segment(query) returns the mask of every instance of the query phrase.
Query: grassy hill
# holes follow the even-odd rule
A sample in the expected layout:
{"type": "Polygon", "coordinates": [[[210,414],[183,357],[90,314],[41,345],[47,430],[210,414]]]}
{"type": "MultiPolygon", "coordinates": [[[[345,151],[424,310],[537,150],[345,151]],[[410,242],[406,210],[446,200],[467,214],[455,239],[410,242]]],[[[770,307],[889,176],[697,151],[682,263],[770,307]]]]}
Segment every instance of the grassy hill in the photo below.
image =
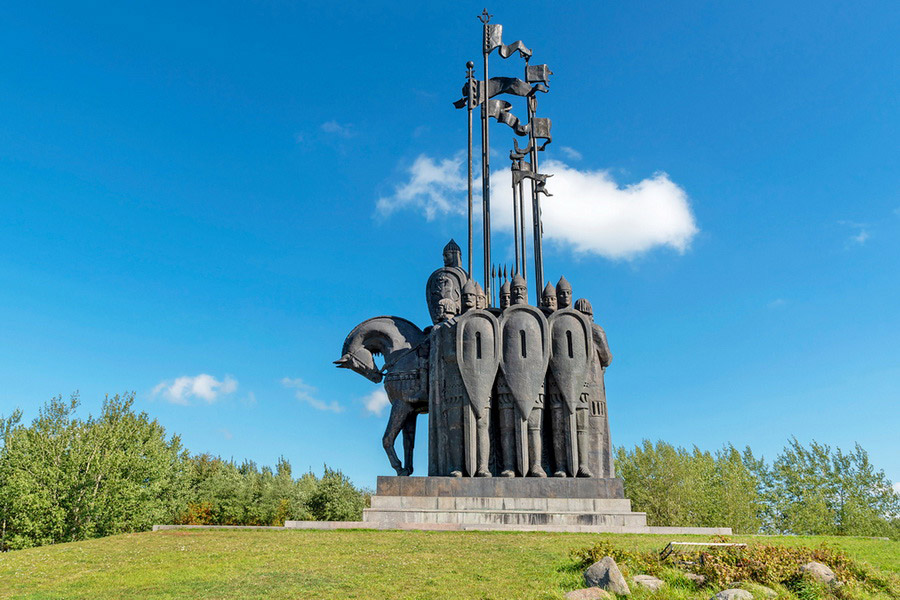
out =
{"type": "MultiPolygon", "coordinates": [[[[669,541],[709,541],[703,536],[676,536],[465,532],[366,531],[358,530],[316,531],[176,530],[124,535],[0,554],[0,597],[39,599],[80,598],[90,599],[211,598],[373,598],[449,598],[561,598],[566,591],[582,587],[581,571],[569,553],[603,540],[633,552],[662,549],[669,541]]],[[[896,598],[900,576],[900,542],[860,538],[788,537],[743,538],[736,535],[734,541],[795,546],[816,546],[823,542],[843,550],[890,582],[893,589],[872,592],[859,589],[850,599],[896,598]]],[[[634,589],[633,599],[707,600],[717,589],[664,589],[657,593],[634,589]]],[[[786,600],[793,599],[783,589],[778,592],[786,600]]]]}

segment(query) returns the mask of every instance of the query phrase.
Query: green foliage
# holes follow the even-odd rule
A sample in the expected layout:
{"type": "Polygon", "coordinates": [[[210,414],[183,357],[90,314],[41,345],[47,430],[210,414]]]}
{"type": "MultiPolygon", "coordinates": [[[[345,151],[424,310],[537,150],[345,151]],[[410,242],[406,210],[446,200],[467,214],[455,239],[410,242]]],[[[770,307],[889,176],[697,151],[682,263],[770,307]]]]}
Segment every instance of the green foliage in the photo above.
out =
{"type": "Polygon", "coordinates": [[[283,457],[279,459],[274,473],[269,467],[259,468],[250,460],[239,464],[206,454],[186,458],[179,502],[180,509],[174,517],[175,524],[230,525],[281,525],[287,520],[360,520],[366,500],[366,492],[353,486],[349,479],[339,471],[325,467],[325,474],[319,479],[312,473],[303,474],[299,479],[293,479],[291,465],[283,457]]]}
{"type": "MultiPolygon", "coordinates": [[[[651,574],[662,578],[672,587],[685,590],[695,589],[695,584],[685,577],[683,569],[705,577],[707,588],[719,590],[731,587],[738,587],[754,593],[754,597],[762,598],[760,585],[782,590],[778,595],[792,594],[801,600],[858,600],[874,595],[885,594],[894,598],[900,597],[900,578],[880,571],[867,564],[854,559],[845,551],[824,543],[815,547],[797,545],[749,543],[745,546],[709,547],[691,552],[678,552],[661,561],[657,549],[637,550],[633,547],[603,539],[593,545],[572,550],[570,556],[574,562],[573,570],[579,572],[606,556],[611,556],[626,576],[637,574],[651,574]],[[812,561],[824,563],[833,570],[840,585],[821,585],[800,571],[800,566],[812,561]]],[[[731,538],[716,538],[712,541],[731,541],[731,538]]]]}
{"type": "Polygon", "coordinates": [[[768,529],[773,533],[854,535],[900,537],[900,496],[895,492],[883,471],[876,471],[863,448],[857,443],[852,451],[847,453],[813,441],[807,448],[794,438],[773,463],[769,477],[761,483],[761,492],[769,508],[768,529]]]}
{"type": "Polygon", "coordinates": [[[367,497],[354,487],[346,476],[339,471],[332,470],[325,466],[325,473],[309,497],[307,504],[311,515],[314,520],[332,521],[349,520],[362,520],[362,511],[367,505],[367,497]]]}
{"type": "Polygon", "coordinates": [[[851,453],[813,442],[807,448],[793,438],[770,466],[747,447],[742,454],[729,444],[714,453],[678,448],[661,441],[654,444],[647,440],[633,449],[617,448],[616,472],[624,479],[626,496],[630,498],[635,510],[646,512],[650,525],[673,526],[731,526],[735,533],[783,533],[805,535],[856,535],[900,538],[900,498],[883,472],[873,467],[865,450],[857,444],[851,453]]]}
{"type": "Polygon", "coordinates": [[[10,549],[143,530],[171,513],[177,471],[182,457],[182,450],[177,436],[166,440],[163,428],[145,414],[132,411],[133,395],[105,399],[99,418],[78,419],[74,416],[80,400],[74,394],[68,402],[56,397],[43,407],[29,428],[5,420],[2,427],[3,445],[0,454],[0,512],[3,516],[0,534],[0,549],[10,549]]]}
{"type": "Polygon", "coordinates": [[[336,519],[360,518],[367,492],[356,489],[342,473],[328,469],[320,480],[310,472],[294,480],[289,462],[280,457],[274,470],[247,461],[239,464],[206,454],[190,456],[182,447],[178,436],[167,437],[159,422],[133,410],[134,394],[106,398],[99,417],[76,418],[79,399],[75,394],[67,401],[55,397],[42,407],[30,426],[21,425],[21,411],[0,419],[0,551],[146,530],[156,523],[239,525],[281,525],[287,519],[336,519]]]}
{"type": "Polygon", "coordinates": [[[736,533],[757,532],[761,524],[759,516],[762,508],[757,488],[757,479],[745,463],[744,457],[732,446],[728,445],[714,454],[701,451],[696,447],[691,451],[659,441],[655,445],[646,439],[642,445],[630,450],[617,448],[616,465],[617,474],[625,480],[625,495],[631,499],[634,510],[647,512],[649,524],[671,526],[731,526],[736,533]]]}
{"type": "Polygon", "coordinates": [[[570,556],[575,562],[575,570],[582,571],[608,555],[613,558],[626,575],[643,574],[659,576],[663,565],[659,559],[659,554],[653,550],[647,551],[636,551],[622,547],[607,540],[602,540],[592,545],[570,551],[570,556]]]}

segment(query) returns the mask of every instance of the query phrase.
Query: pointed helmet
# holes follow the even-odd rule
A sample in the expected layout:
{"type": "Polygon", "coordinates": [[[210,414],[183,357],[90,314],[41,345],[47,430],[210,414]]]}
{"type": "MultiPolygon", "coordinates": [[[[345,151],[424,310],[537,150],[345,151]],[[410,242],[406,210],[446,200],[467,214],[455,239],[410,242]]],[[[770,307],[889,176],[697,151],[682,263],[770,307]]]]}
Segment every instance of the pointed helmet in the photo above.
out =
{"type": "Polygon", "coordinates": [[[585,298],[580,298],[575,302],[574,307],[577,311],[589,316],[593,316],[593,312],[591,303],[585,298]]]}

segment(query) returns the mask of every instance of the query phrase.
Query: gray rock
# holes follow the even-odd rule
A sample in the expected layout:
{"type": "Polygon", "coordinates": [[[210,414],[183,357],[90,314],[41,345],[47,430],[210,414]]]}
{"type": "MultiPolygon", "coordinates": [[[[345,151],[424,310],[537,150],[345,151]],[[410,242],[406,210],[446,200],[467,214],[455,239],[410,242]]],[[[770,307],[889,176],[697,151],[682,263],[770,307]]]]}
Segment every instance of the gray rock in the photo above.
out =
{"type": "Polygon", "coordinates": [[[703,586],[706,582],[705,576],[692,573],[684,573],[685,577],[696,584],[698,586],[703,586]]]}
{"type": "Polygon", "coordinates": [[[777,592],[771,588],[758,583],[741,581],[737,583],[732,584],[734,588],[739,588],[750,592],[754,597],[758,598],[773,599],[777,597],[777,592]]]}
{"type": "Polygon", "coordinates": [[[592,565],[585,571],[584,576],[585,582],[587,587],[598,587],[614,594],[623,595],[630,595],[630,590],[615,561],[612,557],[607,556],[592,565]]]}
{"type": "Polygon", "coordinates": [[[636,575],[632,577],[632,581],[636,584],[640,585],[654,591],[659,590],[664,585],[664,581],[653,576],[647,575],[636,575]]]}
{"type": "Polygon", "coordinates": [[[719,592],[713,596],[711,600],[753,600],[752,594],[746,590],[738,589],[728,589],[719,592]]]}
{"type": "Polygon", "coordinates": [[[613,596],[608,592],[597,587],[590,587],[571,591],[565,594],[564,598],[567,600],[612,600],[613,596]]]}
{"type": "Polygon", "coordinates": [[[834,573],[826,564],[813,561],[799,567],[802,572],[809,575],[816,581],[824,583],[831,583],[835,581],[836,577],[834,573]]]}

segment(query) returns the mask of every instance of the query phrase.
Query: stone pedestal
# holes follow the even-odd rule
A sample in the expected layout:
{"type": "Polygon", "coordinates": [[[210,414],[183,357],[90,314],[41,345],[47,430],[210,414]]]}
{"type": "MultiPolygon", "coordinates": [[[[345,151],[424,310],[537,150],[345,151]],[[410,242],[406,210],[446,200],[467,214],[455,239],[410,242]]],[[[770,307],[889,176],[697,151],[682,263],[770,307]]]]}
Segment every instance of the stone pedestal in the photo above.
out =
{"type": "Polygon", "coordinates": [[[463,478],[441,477],[379,477],[370,508],[364,511],[363,524],[372,528],[482,530],[553,531],[577,532],[730,534],[730,528],[651,528],[646,525],[646,513],[632,512],[630,500],[624,498],[622,480],[617,478],[463,478]]]}

